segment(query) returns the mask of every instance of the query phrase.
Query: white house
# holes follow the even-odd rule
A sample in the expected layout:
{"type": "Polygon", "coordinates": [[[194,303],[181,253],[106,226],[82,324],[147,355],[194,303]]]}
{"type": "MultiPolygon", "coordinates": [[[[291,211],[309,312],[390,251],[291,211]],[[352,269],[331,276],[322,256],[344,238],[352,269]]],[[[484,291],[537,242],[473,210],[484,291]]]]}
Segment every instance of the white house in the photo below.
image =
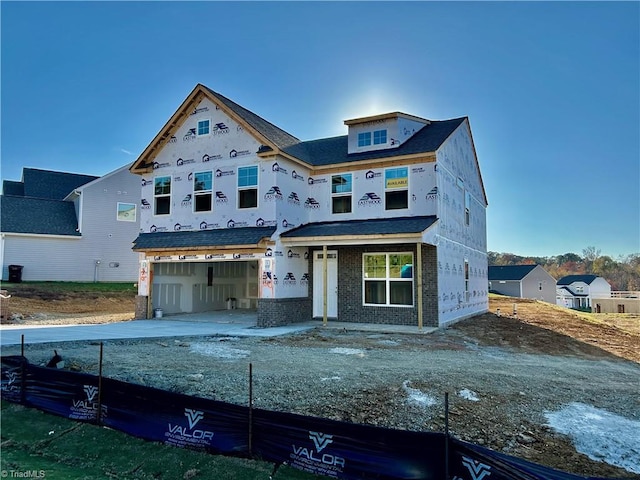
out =
{"type": "Polygon", "coordinates": [[[1,199],[0,236],[0,259],[2,263],[2,279],[9,279],[8,265],[22,265],[21,276],[24,281],[136,281],[138,277],[138,255],[130,249],[139,229],[140,178],[130,173],[127,165],[101,177],[29,168],[24,168],[21,182],[4,180],[1,199]]]}
{"type": "Polygon", "coordinates": [[[522,298],[535,299],[556,304],[556,281],[541,265],[528,265],[488,266],[489,290],[504,295],[522,298]]]}
{"type": "Polygon", "coordinates": [[[592,299],[599,298],[611,298],[611,286],[604,278],[594,275],[570,275],[561,278],[557,282],[557,304],[569,308],[591,308],[594,303],[592,299]]]}
{"type": "Polygon", "coordinates": [[[198,84],[130,168],[142,178],[140,233],[133,248],[142,255],[137,316],[151,316],[152,309],[161,308],[167,313],[194,312],[223,309],[234,299],[239,308],[256,308],[259,326],[279,325],[312,318],[337,319],[341,321],[440,326],[487,311],[486,198],[468,118],[434,121],[397,112],[344,121],[348,135],[303,142],[225,97],[198,84]]]}

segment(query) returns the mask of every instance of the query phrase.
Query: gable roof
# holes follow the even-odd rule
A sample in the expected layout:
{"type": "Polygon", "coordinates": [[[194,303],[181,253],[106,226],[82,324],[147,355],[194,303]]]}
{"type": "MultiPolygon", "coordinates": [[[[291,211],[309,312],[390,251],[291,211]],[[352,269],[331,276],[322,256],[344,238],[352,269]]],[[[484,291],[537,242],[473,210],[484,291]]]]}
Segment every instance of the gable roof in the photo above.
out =
{"type": "Polygon", "coordinates": [[[372,235],[421,233],[435,223],[437,216],[416,216],[414,217],[403,217],[380,219],[372,219],[318,222],[306,224],[295,228],[281,234],[281,237],[287,238],[308,237],[329,237],[349,235],[372,235]]]}
{"type": "Polygon", "coordinates": [[[569,275],[559,279],[557,282],[557,285],[570,285],[576,282],[582,282],[589,285],[599,276],[593,275],[569,275]]]}
{"type": "Polygon", "coordinates": [[[3,195],[0,200],[0,230],[4,233],[15,233],[58,235],[81,236],[77,230],[78,226],[74,203],[64,201],[29,197],[11,196],[3,195]]]}
{"type": "Polygon", "coordinates": [[[585,297],[589,296],[585,293],[578,293],[574,292],[569,288],[567,286],[563,286],[557,289],[558,293],[562,294],[563,290],[564,291],[568,292],[571,296],[576,297],[585,297]]]}
{"type": "Polygon", "coordinates": [[[62,200],[75,189],[100,177],[95,176],[54,171],[29,168],[24,168],[23,173],[24,197],[30,197],[48,199],[62,200]]]}
{"type": "Polygon", "coordinates": [[[241,227],[232,228],[192,231],[166,232],[142,233],[134,240],[133,250],[155,250],[184,248],[189,249],[200,247],[210,247],[247,246],[257,247],[262,240],[271,238],[277,227],[241,227]]]}
{"type": "Polygon", "coordinates": [[[207,98],[218,106],[221,110],[243,126],[271,150],[279,150],[299,142],[297,138],[250,111],[218,93],[201,84],[197,84],[180,106],[129,169],[134,173],[143,173],[151,170],[155,158],[164,145],[166,140],[182,125],[203,99],[207,98]]]}
{"type": "Polygon", "coordinates": [[[399,147],[380,150],[348,154],[348,135],[296,143],[283,149],[284,153],[291,155],[313,166],[322,166],[334,164],[347,163],[365,160],[371,160],[423,153],[435,152],[443,143],[467,117],[453,119],[440,121],[432,121],[423,127],[399,147]]]}
{"type": "Polygon", "coordinates": [[[488,266],[488,281],[520,281],[534,269],[539,265],[533,264],[528,264],[526,265],[493,266],[488,266]]]}

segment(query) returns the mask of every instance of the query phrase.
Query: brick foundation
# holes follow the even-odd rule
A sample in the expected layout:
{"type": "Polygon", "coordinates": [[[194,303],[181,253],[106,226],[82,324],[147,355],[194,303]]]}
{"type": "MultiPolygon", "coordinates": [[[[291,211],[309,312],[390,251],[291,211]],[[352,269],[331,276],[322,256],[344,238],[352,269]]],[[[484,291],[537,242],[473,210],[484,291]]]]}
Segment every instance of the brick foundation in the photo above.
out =
{"type": "Polygon", "coordinates": [[[146,319],[150,318],[148,310],[148,297],[146,296],[137,295],[135,298],[135,319],[139,320],[140,319],[146,319]]]}
{"type": "Polygon", "coordinates": [[[257,327],[271,327],[284,325],[311,320],[311,298],[292,298],[270,299],[263,298],[258,300],[257,317],[257,327]]]}

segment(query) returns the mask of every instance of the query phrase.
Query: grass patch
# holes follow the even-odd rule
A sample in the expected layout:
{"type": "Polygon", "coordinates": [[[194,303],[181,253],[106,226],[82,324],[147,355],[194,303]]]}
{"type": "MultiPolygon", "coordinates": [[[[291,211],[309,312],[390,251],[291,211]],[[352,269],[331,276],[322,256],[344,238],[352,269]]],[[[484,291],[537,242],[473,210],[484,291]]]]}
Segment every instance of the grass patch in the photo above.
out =
{"type": "MultiPolygon", "coordinates": [[[[19,478],[18,472],[32,472],[32,478],[40,478],[66,480],[101,480],[110,478],[143,479],[216,479],[241,480],[268,479],[275,467],[272,463],[215,455],[167,446],[159,443],[145,441],[114,430],[67,419],[2,401],[2,417],[0,470],[7,473],[8,478],[19,478]]],[[[274,480],[310,480],[324,478],[307,474],[288,467],[282,467],[277,470],[274,480]]]]}
{"type": "Polygon", "coordinates": [[[2,282],[2,289],[10,290],[12,294],[29,293],[34,292],[57,293],[78,293],[83,292],[108,293],[126,293],[137,294],[137,287],[131,282],[43,282],[34,282],[24,282],[16,283],[2,282]]]}

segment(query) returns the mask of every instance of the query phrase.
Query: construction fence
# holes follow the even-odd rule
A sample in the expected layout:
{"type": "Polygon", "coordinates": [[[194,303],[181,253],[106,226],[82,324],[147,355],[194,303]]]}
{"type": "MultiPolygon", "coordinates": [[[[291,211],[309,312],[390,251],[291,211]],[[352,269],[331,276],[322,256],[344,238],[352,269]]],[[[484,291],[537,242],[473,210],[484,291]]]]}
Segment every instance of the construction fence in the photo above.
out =
{"type": "Polygon", "coordinates": [[[348,480],[376,479],[529,480],[582,480],[586,479],[452,438],[447,432],[420,432],[389,429],[253,408],[250,394],[249,407],[175,393],[89,374],[32,365],[24,356],[3,356],[1,360],[1,391],[3,399],[67,418],[104,426],[147,440],[217,454],[264,460],[278,465],[285,464],[313,474],[348,480]]]}

